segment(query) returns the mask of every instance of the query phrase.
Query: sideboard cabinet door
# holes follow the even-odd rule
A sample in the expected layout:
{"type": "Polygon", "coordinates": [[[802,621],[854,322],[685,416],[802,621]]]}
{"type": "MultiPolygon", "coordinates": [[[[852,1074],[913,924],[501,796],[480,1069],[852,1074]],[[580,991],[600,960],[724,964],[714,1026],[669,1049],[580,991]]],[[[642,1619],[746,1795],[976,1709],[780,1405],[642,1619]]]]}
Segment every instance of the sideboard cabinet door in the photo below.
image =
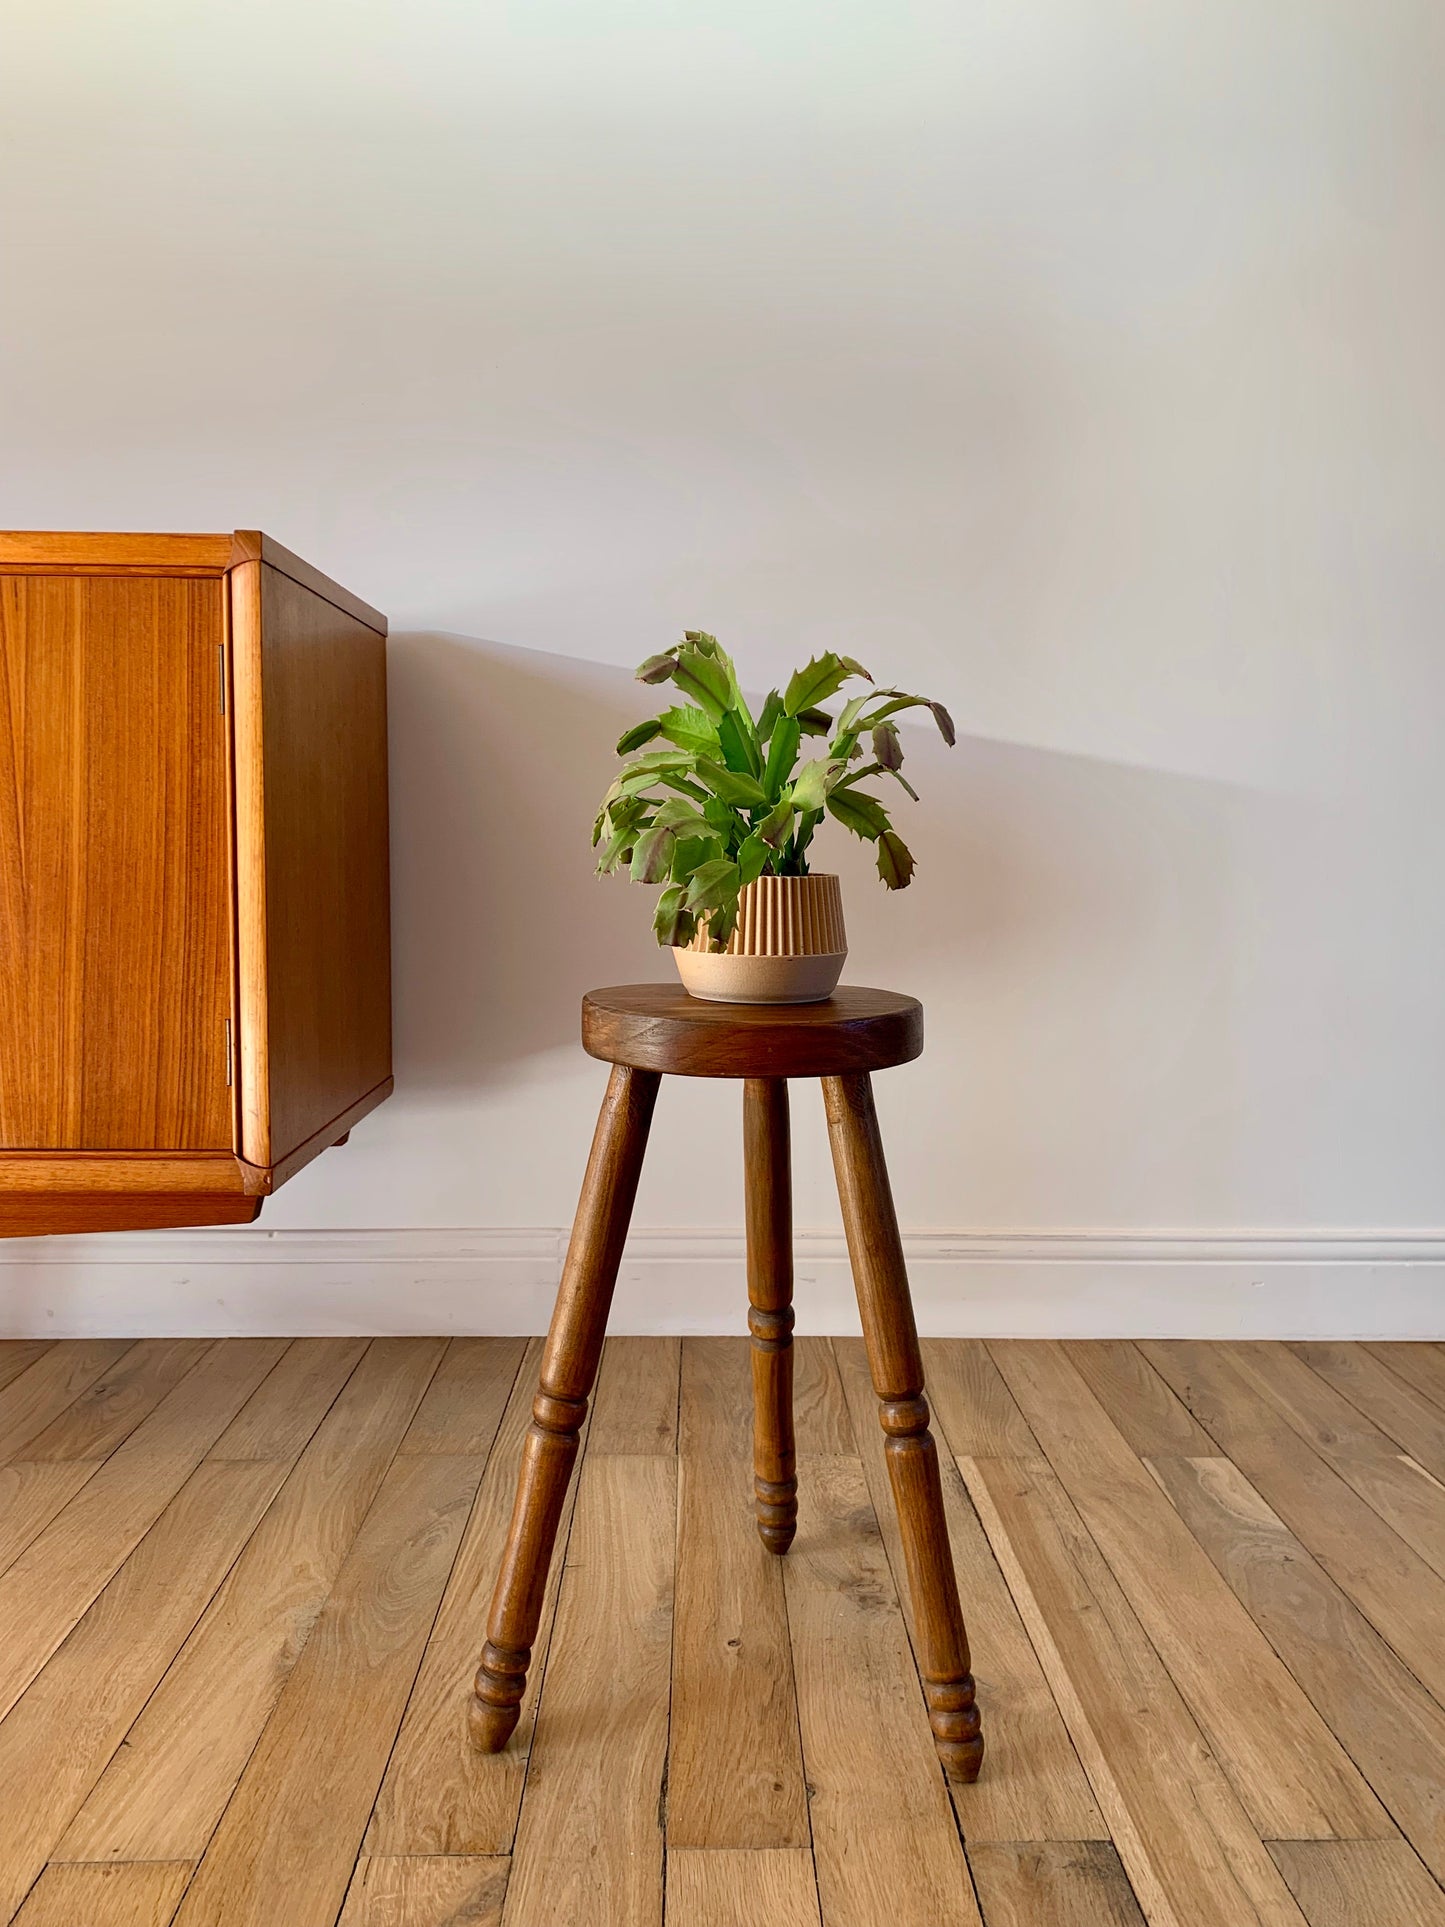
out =
{"type": "Polygon", "coordinates": [[[180,577],[17,574],[0,577],[0,1148],[20,1150],[228,1150],[234,1141],[227,1024],[231,1006],[227,719],[221,710],[226,581],[180,577]]]}

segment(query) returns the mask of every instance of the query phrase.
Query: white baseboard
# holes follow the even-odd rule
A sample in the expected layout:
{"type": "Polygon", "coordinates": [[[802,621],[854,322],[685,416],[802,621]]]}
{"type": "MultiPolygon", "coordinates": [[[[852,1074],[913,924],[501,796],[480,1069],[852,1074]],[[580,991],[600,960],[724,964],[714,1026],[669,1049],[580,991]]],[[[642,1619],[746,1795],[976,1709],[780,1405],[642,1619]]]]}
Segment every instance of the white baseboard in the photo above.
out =
{"type": "MultiPolygon", "coordinates": [[[[20,1337],[370,1333],[533,1334],[546,1327],[566,1241],[563,1230],[218,1230],[0,1241],[0,1335],[20,1337]]],[[[910,1233],[904,1239],[920,1331],[935,1336],[1144,1336],[1440,1339],[1445,1336],[1445,1232],[1360,1234],[910,1233]]],[[[711,1231],[639,1230],[628,1241],[610,1328],[617,1333],[737,1333],[745,1330],[745,1268],[741,1236],[711,1231]]],[[[801,1232],[795,1241],[798,1330],[841,1334],[859,1329],[845,1247],[838,1233],[801,1232]]]]}

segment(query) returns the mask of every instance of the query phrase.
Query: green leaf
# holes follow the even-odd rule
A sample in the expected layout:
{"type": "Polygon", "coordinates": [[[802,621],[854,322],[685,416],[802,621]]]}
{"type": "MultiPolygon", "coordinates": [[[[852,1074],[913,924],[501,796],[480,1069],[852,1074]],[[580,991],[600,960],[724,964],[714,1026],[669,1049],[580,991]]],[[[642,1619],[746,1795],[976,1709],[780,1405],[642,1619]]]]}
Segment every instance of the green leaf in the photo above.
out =
{"type": "Polygon", "coordinates": [[[800,726],[796,718],[781,717],[773,730],[766,763],[762,775],[762,782],[769,799],[777,800],[791,775],[796,761],[801,734],[800,726]]]}
{"type": "Polygon", "coordinates": [[[890,891],[906,888],[912,879],[915,866],[912,854],[897,833],[889,829],[878,836],[876,860],[879,876],[890,891]]]}
{"type": "Polygon", "coordinates": [[[613,833],[598,860],[597,875],[608,874],[615,870],[621,862],[629,858],[636,832],[630,830],[620,830],[613,833]]]}
{"type": "Polygon", "coordinates": [[[849,656],[844,656],[840,658],[849,676],[860,677],[871,683],[875,680],[870,672],[855,659],[849,656]]]}
{"type": "Polygon", "coordinates": [[[795,815],[794,803],[790,797],[784,796],[773,808],[758,827],[756,833],[766,843],[775,849],[781,848],[795,815]]]}
{"type": "Polygon", "coordinates": [[[674,884],[663,890],[654,913],[653,927],[658,943],[663,946],[682,945],[691,941],[696,929],[695,918],[684,907],[685,887],[681,884],[674,884]]]}
{"type": "Polygon", "coordinates": [[[738,856],[738,865],[740,877],[740,887],[744,888],[756,879],[767,868],[771,852],[760,832],[755,832],[741,844],[738,856]]]}
{"type": "Polygon", "coordinates": [[[832,720],[824,710],[817,708],[810,708],[798,712],[797,719],[804,734],[814,736],[828,736],[833,728],[832,720]]]}
{"type": "Polygon", "coordinates": [[[731,770],[758,777],[761,771],[761,760],[750,730],[745,730],[734,713],[730,710],[722,717],[716,733],[722,749],[724,763],[731,770]]]}
{"type": "Polygon", "coordinates": [[[677,651],[669,651],[664,653],[650,657],[639,666],[635,673],[635,679],[646,684],[656,684],[668,680],[673,674],[677,664],[677,651]]]}
{"type": "Polygon", "coordinates": [[[615,786],[615,794],[619,797],[634,797],[657,786],[662,779],[657,771],[648,769],[629,769],[619,777],[615,786]]]}
{"type": "Polygon", "coordinates": [[[736,900],[740,886],[739,865],[730,859],[718,858],[703,864],[693,874],[687,889],[686,907],[694,912],[711,911],[736,900]]]}
{"type": "Polygon", "coordinates": [[[680,748],[695,754],[718,754],[720,749],[716,727],[704,709],[689,705],[671,708],[656,719],[660,733],[680,748]]]}
{"type": "Polygon", "coordinates": [[[884,806],[875,799],[853,788],[839,787],[827,797],[827,807],[830,813],[848,829],[861,838],[873,840],[890,829],[890,820],[884,806]]]}
{"type": "Polygon", "coordinates": [[[878,696],[891,698],[868,719],[874,725],[897,712],[914,707],[924,707],[929,709],[945,743],[952,747],[956,742],[956,733],[953,720],[945,707],[940,702],[892,689],[874,692],[878,696]]]}
{"type": "Polygon", "coordinates": [[[675,840],[672,830],[654,825],[638,837],[633,849],[630,868],[631,879],[635,882],[650,884],[665,881],[670,874],[675,840]]]}
{"type": "Polygon", "coordinates": [[[952,717],[946,708],[938,701],[929,701],[928,705],[941,735],[946,744],[951,747],[956,744],[956,732],[952,717]]]}
{"type": "Polygon", "coordinates": [[[716,835],[715,827],[707,822],[692,804],[679,797],[665,800],[658,808],[654,820],[659,827],[670,829],[678,834],[710,838],[716,835]]]}
{"type": "Polygon", "coordinates": [[[676,838],[671,871],[672,881],[686,884],[697,869],[718,855],[719,847],[716,837],[691,837],[683,835],[676,838]]]}
{"type": "Polygon", "coordinates": [[[905,790],[912,800],[916,802],[920,801],[919,795],[907,778],[899,770],[888,770],[887,773],[905,790]]]}
{"type": "Polygon", "coordinates": [[[719,799],[738,808],[751,809],[766,807],[769,799],[763,788],[752,776],[727,769],[704,758],[697,758],[696,775],[719,799]]]}
{"type": "Polygon", "coordinates": [[[868,675],[852,658],[840,657],[831,651],[826,651],[792,675],[784,697],[784,707],[787,715],[794,716],[825,701],[837,692],[844,681],[855,675],[868,675]]]}
{"type": "Polygon", "coordinates": [[[756,733],[760,743],[767,743],[779,718],[783,715],[782,700],[778,690],[770,690],[765,699],[756,724],[756,733]]]}
{"type": "Polygon", "coordinates": [[[897,726],[890,721],[883,721],[873,728],[871,738],[874,757],[882,769],[895,772],[901,768],[903,760],[903,749],[897,726]]]}
{"type": "Polygon", "coordinates": [[[710,949],[716,952],[724,951],[736,925],[739,906],[735,898],[712,911],[707,917],[706,926],[710,949]]]}
{"type": "Polygon", "coordinates": [[[724,836],[732,835],[733,831],[740,828],[740,820],[734,809],[717,797],[709,796],[704,793],[705,797],[702,807],[703,816],[714,829],[724,836]]]}
{"type": "Polygon", "coordinates": [[[707,632],[688,630],[684,632],[684,640],[702,653],[716,656],[721,653],[717,639],[707,632]]]}
{"type": "Polygon", "coordinates": [[[700,804],[706,804],[707,792],[698,784],[692,781],[679,771],[663,773],[661,780],[664,787],[670,788],[681,795],[688,797],[700,804]]]}
{"type": "Polygon", "coordinates": [[[619,756],[625,756],[652,740],[660,733],[660,722],[656,719],[649,719],[634,726],[623,734],[617,741],[616,752],[619,756]]]}
{"type": "Polygon", "coordinates": [[[802,764],[792,784],[790,793],[793,804],[799,811],[820,810],[833,784],[841,777],[846,765],[834,759],[819,759],[802,764]]]}
{"type": "Polygon", "coordinates": [[[702,706],[715,723],[719,722],[728,709],[732,688],[730,675],[716,656],[705,654],[689,645],[679,653],[673,678],[680,690],[702,706]]]}
{"type": "Polygon", "coordinates": [[[624,777],[637,770],[661,771],[678,769],[690,770],[695,760],[690,752],[675,747],[645,753],[636,757],[620,772],[624,777]]]}

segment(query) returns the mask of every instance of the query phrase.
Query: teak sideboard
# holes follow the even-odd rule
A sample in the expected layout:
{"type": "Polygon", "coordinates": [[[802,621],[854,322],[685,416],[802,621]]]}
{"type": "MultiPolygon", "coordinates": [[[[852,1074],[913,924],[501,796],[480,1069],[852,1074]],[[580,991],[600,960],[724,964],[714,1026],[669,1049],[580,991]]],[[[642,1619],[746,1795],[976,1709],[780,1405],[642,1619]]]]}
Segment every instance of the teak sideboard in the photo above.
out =
{"type": "Polygon", "coordinates": [[[391,1092],[385,618],[263,534],[166,535],[0,533],[0,1235],[249,1222],[267,1196],[391,1092]]]}

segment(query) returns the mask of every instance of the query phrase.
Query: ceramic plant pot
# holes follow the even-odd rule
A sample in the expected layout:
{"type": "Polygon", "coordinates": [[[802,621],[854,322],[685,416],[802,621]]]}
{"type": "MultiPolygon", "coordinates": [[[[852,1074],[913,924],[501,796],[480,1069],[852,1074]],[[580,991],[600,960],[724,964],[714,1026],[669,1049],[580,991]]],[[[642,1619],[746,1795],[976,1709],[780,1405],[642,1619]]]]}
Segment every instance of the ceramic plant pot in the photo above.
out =
{"type": "Polygon", "coordinates": [[[705,923],[690,946],[672,948],[684,988],[694,997],[710,1001],[753,1004],[817,1002],[829,998],[838,982],[847,952],[839,877],[829,874],[780,877],[763,874],[741,892],[737,925],[724,952],[708,950],[705,923]]]}

